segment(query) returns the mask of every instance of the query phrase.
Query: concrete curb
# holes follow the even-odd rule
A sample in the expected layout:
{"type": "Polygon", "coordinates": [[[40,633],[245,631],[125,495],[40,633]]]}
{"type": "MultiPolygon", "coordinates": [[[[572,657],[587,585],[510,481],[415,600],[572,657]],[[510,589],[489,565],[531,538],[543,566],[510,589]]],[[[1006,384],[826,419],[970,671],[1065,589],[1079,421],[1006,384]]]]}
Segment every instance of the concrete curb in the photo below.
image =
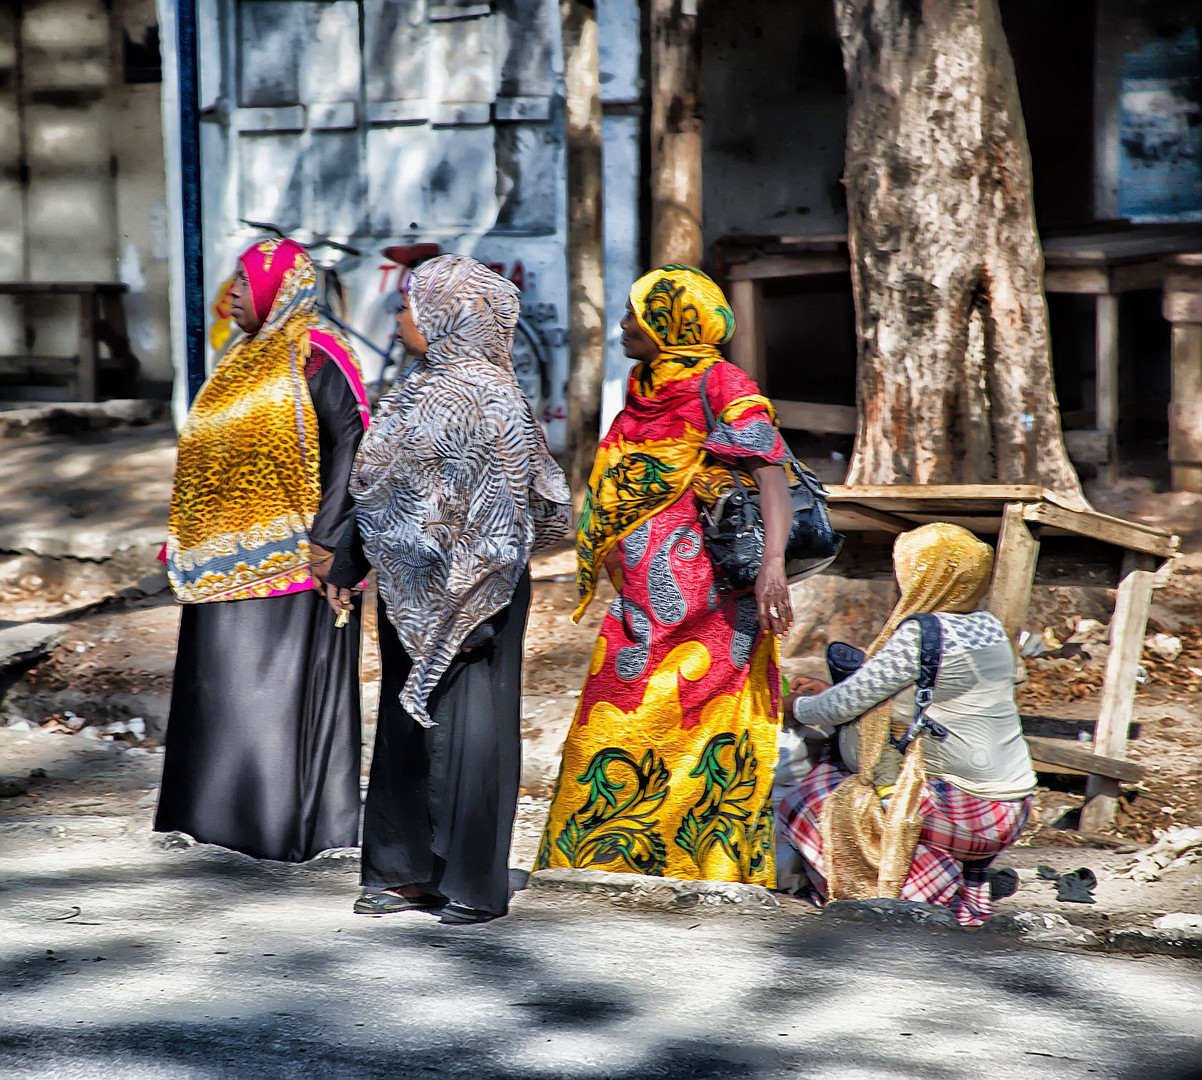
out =
{"type": "Polygon", "coordinates": [[[12,438],[33,435],[77,434],[84,431],[101,431],[123,426],[145,426],[150,424],[168,422],[171,418],[170,403],[143,399],[114,399],[102,402],[72,402],[50,403],[26,408],[0,411],[0,438],[12,438]]]}
{"type": "Polygon", "coordinates": [[[1106,945],[1112,949],[1134,954],[1155,954],[1189,958],[1202,958],[1202,930],[1176,929],[1165,929],[1153,927],[1115,929],[1106,934],[1106,945]]]}
{"type": "Polygon", "coordinates": [[[527,886],[530,891],[571,892],[600,896],[616,901],[659,910],[730,909],[747,912],[779,911],[779,900],[763,886],[728,882],[687,880],[647,876],[629,873],[613,873],[601,870],[557,868],[537,871],[530,875],[527,886]]]}
{"type": "Polygon", "coordinates": [[[924,928],[946,930],[960,930],[960,925],[952,914],[945,909],[929,904],[890,898],[873,898],[831,901],[821,911],[824,918],[871,923],[920,926],[924,928]]]}

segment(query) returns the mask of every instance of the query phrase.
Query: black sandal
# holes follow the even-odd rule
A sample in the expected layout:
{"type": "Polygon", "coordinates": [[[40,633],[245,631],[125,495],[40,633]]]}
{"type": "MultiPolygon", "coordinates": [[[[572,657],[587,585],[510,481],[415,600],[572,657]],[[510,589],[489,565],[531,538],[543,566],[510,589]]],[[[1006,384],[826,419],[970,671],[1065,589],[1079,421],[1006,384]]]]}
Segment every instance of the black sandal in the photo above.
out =
{"type": "Polygon", "coordinates": [[[472,908],[452,902],[445,905],[442,910],[440,920],[443,924],[454,925],[470,925],[484,923],[500,917],[488,911],[472,908]]]}
{"type": "Polygon", "coordinates": [[[383,890],[366,890],[354,901],[353,913],[367,915],[379,915],[411,910],[429,911],[441,907],[445,901],[441,897],[424,894],[414,897],[405,897],[383,890]]]}

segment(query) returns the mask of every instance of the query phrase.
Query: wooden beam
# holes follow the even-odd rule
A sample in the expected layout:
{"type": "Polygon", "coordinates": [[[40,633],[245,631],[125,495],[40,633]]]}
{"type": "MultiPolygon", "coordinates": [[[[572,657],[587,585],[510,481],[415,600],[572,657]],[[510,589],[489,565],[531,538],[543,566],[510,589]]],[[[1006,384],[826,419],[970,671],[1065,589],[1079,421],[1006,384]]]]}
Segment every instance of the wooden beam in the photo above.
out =
{"type": "Polygon", "coordinates": [[[1016,502],[1005,506],[996,552],[993,578],[986,606],[1002,623],[1017,652],[1018,638],[1027,614],[1039,551],[1039,543],[1032,535],[1023,514],[1024,505],[1016,502]]]}
{"type": "Polygon", "coordinates": [[[759,387],[762,393],[766,393],[767,370],[766,359],[766,339],[763,316],[762,288],[753,280],[731,281],[729,296],[735,321],[735,332],[730,344],[730,354],[732,362],[742,369],[759,387]]]}
{"type": "Polygon", "coordinates": [[[1044,287],[1045,293],[1070,294],[1088,294],[1097,295],[1106,293],[1110,287],[1109,276],[1104,268],[1094,266],[1074,267],[1049,267],[1045,270],[1044,287]]]}
{"type": "Polygon", "coordinates": [[[1063,770],[1130,783],[1138,783],[1144,775],[1144,769],[1135,763],[1117,758],[1107,757],[1083,748],[1080,744],[1067,740],[1027,735],[1025,739],[1028,745],[1036,771],[1057,772],[1063,770]]]}
{"type": "Polygon", "coordinates": [[[856,407],[828,404],[791,401],[774,399],[773,402],[781,427],[818,433],[837,434],[855,434],[857,423],[856,407]]]}
{"type": "Polygon", "coordinates": [[[1169,414],[1169,458],[1171,466],[1171,482],[1174,490],[1202,492],[1202,456],[1197,456],[1202,436],[1202,325],[1191,323],[1175,323],[1172,329],[1171,344],[1171,402],[1169,414]]]}
{"type": "Polygon", "coordinates": [[[1106,472],[1109,479],[1114,479],[1114,465],[1117,445],[1119,340],[1118,297],[1114,295],[1098,295],[1095,301],[1095,409],[1097,430],[1104,434],[1108,444],[1108,466],[1106,472]]]}
{"type": "Polygon", "coordinates": [[[76,399],[83,402],[95,401],[97,392],[96,301],[94,292],[86,292],[79,295],[79,327],[78,366],[76,388],[76,399]]]}
{"type": "Polygon", "coordinates": [[[1091,511],[1076,511],[1045,502],[1025,505],[1023,515],[1029,522],[1057,528],[1132,551],[1161,558],[1171,558],[1181,545],[1178,537],[1147,526],[1126,521],[1091,511]]]}
{"type": "Polygon", "coordinates": [[[729,281],[803,277],[836,274],[850,274],[850,263],[848,255],[835,253],[799,253],[795,254],[762,256],[731,267],[727,276],[729,281]]]}
{"type": "Polygon", "coordinates": [[[836,531],[883,531],[897,536],[915,527],[915,523],[902,517],[890,514],[865,506],[844,503],[836,507],[831,507],[830,513],[832,524],[836,531]]]}
{"type": "Polygon", "coordinates": [[[674,0],[650,0],[650,56],[651,234],[651,257],[654,265],[677,263],[699,266],[702,261],[702,123],[700,107],[700,38],[696,4],[687,5],[674,0]]]}
{"type": "Polygon", "coordinates": [[[1015,501],[1039,501],[1043,496],[1043,489],[1040,485],[1020,484],[887,484],[883,485],[831,485],[830,490],[832,497],[853,501],[868,500],[916,500],[920,502],[985,500],[1002,504],[1015,501]]]}
{"type": "MultiPolygon", "coordinates": [[[[1110,649],[1107,659],[1098,721],[1095,728],[1093,748],[1095,753],[1105,757],[1121,759],[1126,757],[1127,732],[1133,714],[1137,675],[1153,588],[1152,558],[1144,553],[1129,556],[1129,567],[1118,587],[1114,614],[1110,626],[1110,649]]],[[[1112,823],[1119,794],[1117,781],[1112,777],[1093,775],[1087,783],[1086,802],[1082,809],[1080,828],[1088,832],[1102,831],[1112,823]]]]}

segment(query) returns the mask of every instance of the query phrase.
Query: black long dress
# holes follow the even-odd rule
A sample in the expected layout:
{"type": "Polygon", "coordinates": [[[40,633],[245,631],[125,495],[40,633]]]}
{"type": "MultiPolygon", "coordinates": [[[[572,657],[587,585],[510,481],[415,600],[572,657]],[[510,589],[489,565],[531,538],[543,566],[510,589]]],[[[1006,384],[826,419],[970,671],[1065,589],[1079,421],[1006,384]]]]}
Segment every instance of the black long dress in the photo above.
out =
{"type": "MultiPolygon", "coordinates": [[[[378,606],[378,636],[382,674],[379,712],[363,822],[361,882],[368,890],[418,885],[423,892],[480,911],[504,916],[508,903],[508,859],[520,782],[521,742],[520,720],[523,643],[531,592],[529,572],[524,571],[509,605],[475,630],[463,644],[472,651],[456,656],[427,702],[434,727],[421,727],[397,700],[413,665],[381,601],[378,606]]],[[[341,586],[360,579],[367,570],[353,523],[339,548],[329,580],[341,586]]]]}
{"type": "MultiPolygon", "coordinates": [[[[184,832],[203,842],[216,844],[264,859],[304,861],[327,849],[356,846],[360,805],[361,727],[358,678],[360,622],[357,608],[345,628],[335,628],[333,614],[317,590],[274,597],[184,605],[166,739],[164,770],[154,830],[184,832]]],[[[353,394],[338,365],[328,360],[307,381],[319,425],[321,503],[309,535],[314,543],[333,549],[354,513],[347,483],[363,427],[353,394]]]]}

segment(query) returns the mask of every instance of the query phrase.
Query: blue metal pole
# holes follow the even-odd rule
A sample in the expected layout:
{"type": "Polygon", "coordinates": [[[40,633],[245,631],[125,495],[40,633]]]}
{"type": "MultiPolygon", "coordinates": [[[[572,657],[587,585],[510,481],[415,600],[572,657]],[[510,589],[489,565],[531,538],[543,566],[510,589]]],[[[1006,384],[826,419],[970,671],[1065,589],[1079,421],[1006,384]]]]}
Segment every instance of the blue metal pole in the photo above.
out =
{"type": "Polygon", "coordinates": [[[184,266],[184,290],[187,393],[190,404],[206,378],[204,321],[205,309],[203,264],[197,18],[196,0],[180,0],[177,6],[178,92],[180,119],[181,178],[184,266]]]}

